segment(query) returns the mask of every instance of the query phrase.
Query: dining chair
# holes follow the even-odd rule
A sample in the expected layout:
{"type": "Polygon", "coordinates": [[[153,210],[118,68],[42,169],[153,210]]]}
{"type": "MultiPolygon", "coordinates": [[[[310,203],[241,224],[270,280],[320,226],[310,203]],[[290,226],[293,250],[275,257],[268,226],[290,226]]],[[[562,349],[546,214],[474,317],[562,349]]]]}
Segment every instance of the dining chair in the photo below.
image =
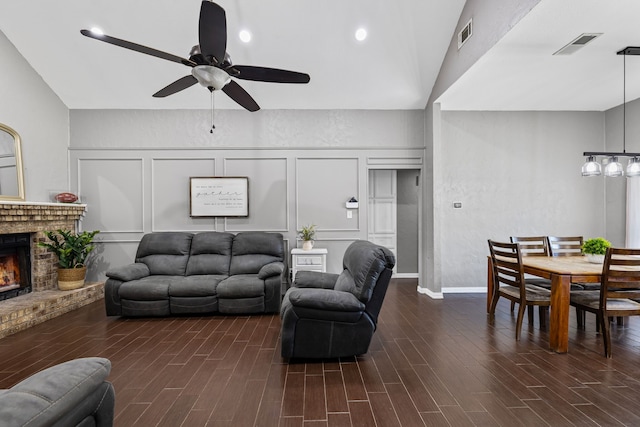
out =
{"type": "MultiPolygon", "coordinates": [[[[515,236],[510,236],[511,243],[519,243],[522,256],[549,256],[550,254],[546,236],[529,236],[525,237],[515,236]]],[[[551,282],[549,279],[525,276],[525,283],[528,284],[542,287],[547,289],[551,289],[551,282]]]]}
{"type": "Polygon", "coordinates": [[[604,353],[607,358],[611,358],[610,320],[614,317],[640,315],[640,302],[632,300],[640,297],[640,249],[608,248],[605,256],[600,289],[597,293],[593,291],[572,293],[570,297],[570,304],[580,310],[592,312],[596,314],[604,342],[604,353]]]}
{"type": "MultiPolygon", "coordinates": [[[[522,260],[522,254],[519,243],[507,243],[497,242],[490,239],[488,241],[492,264],[494,285],[490,311],[490,322],[494,323],[496,306],[500,297],[519,304],[516,326],[516,340],[520,339],[521,331],[525,308],[538,306],[541,327],[545,326],[548,309],[550,305],[550,291],[544,288],[525,284],[525,275],[522,260]]],[[[529,315],[530,324],[534,323],[532,319],[533,309],[529,315]]]]}

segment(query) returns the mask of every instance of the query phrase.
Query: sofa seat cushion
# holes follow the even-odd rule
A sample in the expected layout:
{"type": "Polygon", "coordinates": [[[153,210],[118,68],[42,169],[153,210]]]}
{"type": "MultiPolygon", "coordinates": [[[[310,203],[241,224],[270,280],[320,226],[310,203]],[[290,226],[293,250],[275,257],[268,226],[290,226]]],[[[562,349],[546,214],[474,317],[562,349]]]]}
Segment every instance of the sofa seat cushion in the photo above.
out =
{"type": "Polygon", "coordinates": [[[214,296],[217,294],[217,287],[219,282],[227,278],[227,275],[196,275],[192,276],[181,277],[177,280],[170,281],[169,294],[172,297],[191,297],[214,296]]]}
{"type": "Polygon", "coordinates": [[[264,281],[258,278],[258,276],[254,274],[240,274],[231,276],[225,279],[218,284],[217,291],[219,298],[226,298],[230,299],[243,298],[264,297],[265,293],[264,286],[264,281]]]}
{"type": "Polygon", "coordinates": [[[123,299],[142,301],[152,301],[165,299],[169,299],[169,289],[172,284],[170,283],[185,279],[181,276],[149,276],[144,278],[123,283],[122,284],[119,289],[119,296],[123,299]]]}

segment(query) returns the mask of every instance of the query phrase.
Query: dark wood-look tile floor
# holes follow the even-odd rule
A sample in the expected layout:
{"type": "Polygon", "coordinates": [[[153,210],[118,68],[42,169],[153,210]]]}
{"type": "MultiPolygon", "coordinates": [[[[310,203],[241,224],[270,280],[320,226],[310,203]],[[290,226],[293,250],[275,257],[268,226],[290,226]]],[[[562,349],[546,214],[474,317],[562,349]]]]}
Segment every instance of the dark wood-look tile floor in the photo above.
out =
{"type": "Polygon", "coordinates": [[[376,334],[368,354],[344,360],[283,362],[279,354],[279,319],[278,315],[189,317],[150,319],[107,318],[101,301],[0,340],[0,388],[7,388],[36,371],[70,359],[88,356],[108,357],[113,365],[110,378],[116,389],[116,426],[412,426],[530,425],[535,426],[640,425],[640,319],[631,318],[625,326],[613,326],[613,360],[604,359],[600,336],[595,333],[595,316],[588,316],[586,330],[578,330],[572,318],[569,355],[549,353],[547,333],[525,323],[521,342],[514,340],[515,319],[507,302],[500,301],[494,327],[487,322],[485,295],[448,295],[441,301],[417,294],[414,280],[393,280],[385,301],[376,334]]]}

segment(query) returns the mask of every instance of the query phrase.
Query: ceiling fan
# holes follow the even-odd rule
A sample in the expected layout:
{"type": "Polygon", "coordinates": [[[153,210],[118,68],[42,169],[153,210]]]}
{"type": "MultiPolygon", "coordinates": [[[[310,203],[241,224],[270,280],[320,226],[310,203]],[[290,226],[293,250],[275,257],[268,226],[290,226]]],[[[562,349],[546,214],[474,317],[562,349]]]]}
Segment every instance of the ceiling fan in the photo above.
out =
{"type": "Polygon", "coordinates": [[[241,106],[252,112],[261,109],[255,100],[236,82],[231,77],[247,80],[278,83],[307,83],[311,80],[308,74],[280,69],[246,65],[233,65],[226,49],[227,36],[226,25],[226,15],[224,9],[213,1],[203,0],[201,6],[199,21],[199,44],[192,48],[188,59],[131,42],[102,34],[86,29],[81,30],[82,35],[98,40],[159,58],[183,64],[192,68],[191,74],[179,79],[153,94],[154,97],[166,97],[199,83],[211,91],[221,90],[241,106]]]}

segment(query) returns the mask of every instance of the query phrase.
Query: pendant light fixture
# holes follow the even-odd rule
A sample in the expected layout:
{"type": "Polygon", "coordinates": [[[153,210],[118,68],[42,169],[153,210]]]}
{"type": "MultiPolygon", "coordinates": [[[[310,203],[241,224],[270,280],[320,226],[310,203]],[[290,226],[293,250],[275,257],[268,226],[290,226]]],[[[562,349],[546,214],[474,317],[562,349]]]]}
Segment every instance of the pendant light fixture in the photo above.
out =
{"type": "Polygon", "coordinates": [[[582,167],[582,176],[588,177],[602,175],[602,169],[596,158],[601,157],[608,159],[604,168],[604,175],[608,177],[620,177],[625,175],[624,168],[617,158],[622,157],[630,158],[626,170],[626,177],[631,178],[640,176],[640,153],[626,153],[626,55],[640,55],[640,47],[627,47],[616,54],[623,55],[623,152],[584,152],[583,155],[588,159],[582,167]]]}

